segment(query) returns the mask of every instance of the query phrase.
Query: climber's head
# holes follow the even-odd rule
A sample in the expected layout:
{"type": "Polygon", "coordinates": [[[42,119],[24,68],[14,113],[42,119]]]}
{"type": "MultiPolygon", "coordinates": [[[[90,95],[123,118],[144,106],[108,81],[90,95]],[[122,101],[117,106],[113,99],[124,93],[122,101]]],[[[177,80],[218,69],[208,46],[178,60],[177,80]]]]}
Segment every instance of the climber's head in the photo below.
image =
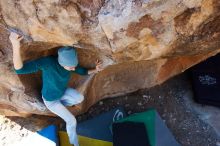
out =
{"type": "Polygon", "coordinates": [[[67,46],[63,47],[61,47],[58,51],[58,60],[59,64],[65,68],[66,70],[73,71],[75,70],[75,68],[78,64],[77,52],[76,52],[75,48],[67,46]]]}

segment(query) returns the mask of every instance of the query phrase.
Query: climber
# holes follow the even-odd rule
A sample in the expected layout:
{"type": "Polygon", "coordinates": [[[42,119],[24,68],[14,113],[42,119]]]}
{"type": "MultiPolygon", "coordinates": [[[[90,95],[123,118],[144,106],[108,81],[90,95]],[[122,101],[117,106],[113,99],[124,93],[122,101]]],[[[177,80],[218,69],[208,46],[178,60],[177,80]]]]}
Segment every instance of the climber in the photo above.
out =
{"type": "Polygon", "coordinates": [[[75,146],[79,146],[78,140],[76,132],[76,128],[77,122],[75,117],[71,113],[65,106],[70,106],[75,105],[80,103],[84,100],[84,96],[76,90],[72,88],[68,88],[67,86],[71,76],[71,71],[81,75],[84,75],[96,73],[102,70],[102,63],[99,61],[96,62],[96,68],[89,70],[78,65],[77,52],[73,47],[66,46],[62,47],[58,50],[58,57],[52,56],[43,57],[32,61],[29,61],[23,64],[20,51],[20,41],[24,38],[13,32],[12,31],[9,37],[11,42],[13,50],[13,61],[16,74],[26,74],[35,72],[42,71],[42,82],[43,80],[42,97],[44,102],[47,108],[53,113],[57,115],[63,119],[66,123],[66,128],[69,138],[70,143],[75,146]]]}

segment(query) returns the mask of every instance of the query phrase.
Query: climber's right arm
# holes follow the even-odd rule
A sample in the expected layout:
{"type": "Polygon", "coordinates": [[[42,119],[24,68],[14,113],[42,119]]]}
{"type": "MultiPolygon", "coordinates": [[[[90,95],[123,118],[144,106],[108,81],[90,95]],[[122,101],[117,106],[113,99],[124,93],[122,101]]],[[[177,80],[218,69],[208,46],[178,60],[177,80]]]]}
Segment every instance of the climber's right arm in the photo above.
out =
{"type": "Polygon", "coordinates": [[[43,69],[44,68],[46,68],[51,61],[50,57],[42,57],[38,59],[30,61],[26,61],[24,64],[21,56],[20,47],[20,41],[24,38],[22,37],[21,37],[17,34],[13,32],[12,32],[9,37],[10,40],[12,44],[13,52],[13,61],[15,72],[18,74],[27,74],[36,72],[43,69]]]}
{"type": "Polygon", "coordinates": [[[22,37],[17,34],[13,32],[12,31],[9,37],[10,40],[12,45],[13,53],[13,62],[15,70],[19,70],[20,69],[23,67],[23,62],[21,57],[20,46],[20,41],[24,38],[22,37]]]}

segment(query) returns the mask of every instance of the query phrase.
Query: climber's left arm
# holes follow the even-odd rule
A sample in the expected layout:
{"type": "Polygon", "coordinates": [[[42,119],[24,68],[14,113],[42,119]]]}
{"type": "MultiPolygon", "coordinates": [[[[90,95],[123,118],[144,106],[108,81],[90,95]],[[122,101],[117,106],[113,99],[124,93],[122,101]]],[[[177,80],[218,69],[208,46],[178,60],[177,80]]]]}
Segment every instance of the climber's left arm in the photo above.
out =
{"type": "Polygon", "coordinates": [[[101,66],[103,64],[101,62],[97,60],[96,62],[96,66],[95,69],[87,69],[83,67],[79,66],[77,66],[74,72],[81,75],[86,75],[101,72],[99,71],[103,70],[101,66]]]}
{"type": "Polygon", "coordinates": [[[98,59],[96,62],[96,66],[95,69],[91,69],[88,71],[88,75],[89,74],[97,73],[103,70],[102,65],[102,61],[101,63],[98,59]]]}

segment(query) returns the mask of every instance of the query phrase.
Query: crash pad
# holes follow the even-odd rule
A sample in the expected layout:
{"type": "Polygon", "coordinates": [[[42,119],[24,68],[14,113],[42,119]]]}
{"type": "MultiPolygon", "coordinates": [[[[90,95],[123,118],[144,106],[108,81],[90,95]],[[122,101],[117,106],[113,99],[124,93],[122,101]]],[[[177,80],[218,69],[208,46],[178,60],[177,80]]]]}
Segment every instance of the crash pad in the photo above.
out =
{"type": "Polygon", "coordinates": [[[138,113],[131,115],[116,122],[128,122],[126,121],[133,122],[143,122],[145,125],[148,137],[147,137],[151,146],[180,146],[178,142],[177,142],[172,134],[163,121],[155,109],[151,109],[145,112],[139,113],[138,113]]]}
{"type": "Polygon", "coordinates": [[[190,69],[192,80],[192,84],[194,96],[196,101],[203,104],[207,104],[214,105],[219,107],[220,105],[220,67],[219,69],[220,63],[220,54],[217,55],[212,57],[196,65],[190,69]]]}
{"type": "Polygon", "coordinates": [[[112,136],[112,134],[109,127],[113,122],[123,118],[125,117],[125,112],[123,108],[122,107],[118,107],[108,112],[100,114],[100,115],[93,118],[89,120],[79,123],[78,122],[77,129],[77,133],[78,135],[100,140],[112,142],[113,141],[112,136]]]}
{"type": "Polygon", "coordinates": [[[149,143],[145,125],[141,122],[142,123],[136,122],[116,122],[114,123],[113,124],[113,129],[112,127],[113,133],[113,145],[116,146],[150,146],[149,143]]]}
{"type": "Polygon", "coordinates": [[[42,136],[49,139],[50,140],[56,143],[58,143],[58,133],[57,135],[58,129],[56,125],[50,125],[48,126],[47,127],[42,129],[43,130],[38,131],[37,133],[42,136]]]}
{"type": "MultiPolygon", "coordinates": [[[[79,142],[80,146],[113,146],[113,143],[111,142],[104,141],[96,139],[90,138],[83,136],[78,136],[79,140],[79,142]]],[[[69,139],[67,133],[63,131],[59,131],[60,146],[73,146],[69,143],[69,139]]]]}

